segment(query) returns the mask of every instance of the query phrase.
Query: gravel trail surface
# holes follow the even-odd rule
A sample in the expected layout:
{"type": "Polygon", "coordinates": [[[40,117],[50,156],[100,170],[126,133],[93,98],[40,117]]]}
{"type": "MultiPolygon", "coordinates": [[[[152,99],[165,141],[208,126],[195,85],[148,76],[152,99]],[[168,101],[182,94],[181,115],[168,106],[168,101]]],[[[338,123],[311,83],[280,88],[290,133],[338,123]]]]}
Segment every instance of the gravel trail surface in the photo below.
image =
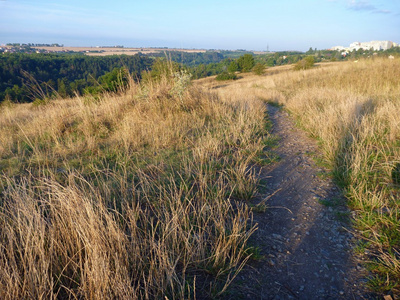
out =
{"type": "Polygon", "coordinates": [[[252,238],[251,243],[258,246],[260,258],[252,261],[237,277],[231,294],[226,298],[235,299],[374,299],[365,288],[365,270],[353,258],[351,226],[351,214],[344,204],[345,200],[340,189],[334,183],[326,170],[316,164],[314,157],[319,150],[316,142],[295,126],[288,113],[274,106],[268,105],[268,112],[273,125],[273,134],[279,138],[278,146],[275,150],[280,157],[279,161],[261,170],[262,181],[266,186],[259,201],[265,200],[267,208],[265,212],[254,212],[254,221],[258,223],[258,229],[252,238]]]}

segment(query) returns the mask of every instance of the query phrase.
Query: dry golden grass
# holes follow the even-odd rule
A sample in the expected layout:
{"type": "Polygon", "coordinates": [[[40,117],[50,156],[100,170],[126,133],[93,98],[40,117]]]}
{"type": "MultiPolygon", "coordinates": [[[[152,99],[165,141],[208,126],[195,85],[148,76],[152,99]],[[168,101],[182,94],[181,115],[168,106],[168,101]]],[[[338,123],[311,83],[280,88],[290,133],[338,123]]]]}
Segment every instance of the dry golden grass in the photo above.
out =
{"type": "MultiPolygon", "coordinates": [[[[375,291],[400,293],[400,129],[400,60],[373,59],[355,62],[323,64],[313,69],[305,71],[294,71],[288,70],[273,74],[276,70],[271,68],[265,76],[246,75],[238,81],[222,83],[217,89],[222,97],[241,99],[255,98],[282,104],[293,114],[302,127],[319,140],[327,163],[331,165],[337,180],[342,184],[349,199],[349,205],[356,213],[355,226],[359,233],[361,241],[357,248],[362,254],[366,248],[372,255],[366,257],[372,274],[370,285],[375,291]]],[[[212,81],[202,83],[212,88],[216,87],[212,81]]]]}
{"type": "Polygon", "coordinates": [[[310,70],[294,72],[287,67],[269,69],[264,76],[244,75],[239,81],[216,83],[210,79],[201,80],[201,85],[218,89],[219,96],[196,86],[182,88],[176,77],[165,76],[158,82],[134,85],[126,93],[105,95],[101,98],[81,97],[53,101],[37,106],[30,104],[0,106],[0,207],[0,299],[34,298],[86,298],[90,299],[109,298],[136,299],[213,297],[224,292],[248,258],[246,241],[254,230],[249,209],[239,200],[250,199],[257,191],[258,179],[252,167],[265,145],[265,101],[279,102],[292,112],[299,124],[319,140],[326,159],[342,184],[356,215],[355,225],[363,241],[358,247],[360,253],[369,248],[370,268],[374,277],[369,284],[377,291],[399,293],[400,263],[399,199],[400,179],[400,82],[400,61],[373,60],[356,63],[327,64],[310,70]]]}
{"type": "Polygon", "coordinates": [[[250,199],[256,192],[258,180],[252,167],[255,158],[263,150],[266,131],[264,125],[265,109],[262,101],[248,101],[222,100],[214,94],[194,87],[186,87],[178,84],[180,79],[164,76],[161,81],[131,86],[130,91],[117,95],[105,95],[101,98],[81,97],[51,101],[42,105],[25,104],[0,107],[0,295],[0,299],[47,298],[122,299],[189,299],[199,297],[214,297],[224,292],[248,259],[246,241],[255,229],[251,221],[251,212],[242,200],[250,199]]]}

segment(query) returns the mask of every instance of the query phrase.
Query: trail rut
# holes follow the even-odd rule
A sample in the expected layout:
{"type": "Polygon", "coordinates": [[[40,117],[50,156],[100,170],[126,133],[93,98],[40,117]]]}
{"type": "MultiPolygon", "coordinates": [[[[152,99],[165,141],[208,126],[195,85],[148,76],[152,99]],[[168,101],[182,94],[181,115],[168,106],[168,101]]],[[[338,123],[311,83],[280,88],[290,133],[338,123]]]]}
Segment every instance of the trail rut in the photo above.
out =
{"type": "Polygon", "coordinates": [[[261,171],[262,181],[267,184],[262,199],[269,198],[266,202],[267,208],[265,213],[254,213],[254,219],[258,224],[258,229],[250,241],[258,247],[261,258],[250,263],[236,279],[230,298],[255,299],[369,299],[373,297],[365,289],[365,270],[353,259],[352,240],[350,225],[351,214],[346,207],[342,193],[327,174],[326,170],[316,165],[313,158],[318,149],[316,142],[295,126],[286,112],[268,104],[269,117],[273,123],[273,134],[280,137],[276,151],[281,160],[261,171]]]}

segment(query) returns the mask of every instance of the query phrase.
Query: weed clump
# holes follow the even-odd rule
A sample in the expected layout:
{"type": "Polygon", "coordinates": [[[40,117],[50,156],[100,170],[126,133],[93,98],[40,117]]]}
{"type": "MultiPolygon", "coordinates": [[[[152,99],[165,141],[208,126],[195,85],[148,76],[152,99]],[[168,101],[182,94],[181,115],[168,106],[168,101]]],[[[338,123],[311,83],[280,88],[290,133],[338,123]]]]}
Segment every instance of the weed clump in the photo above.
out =
{"type": "Polygon", "coordinates": [[[262,63],[257,63],[253,68],[252,70],[254,74],[261,76],[262,75],[265,73],[265,69],[266,69],[265,65],[261,64],[262,63]]]}
{"type": "Polygon", "coordinates": [[[309,69],[313,67],[314,67],[315,62],[315,58],[312,56],[308,56],[303,59],[297,62],[294,67],[294,70],[304,70],[309,69]]]}
{"type": "Polygon", "coordinates": [[[173,86],[171,90],[172,95],[173,95],[177,96],[181,101],[183,97],[185,92],[188,88],[191,82],[191,80],[192,74],[188,73],[186,70],[182,70],[173,74],[173,86]]]}

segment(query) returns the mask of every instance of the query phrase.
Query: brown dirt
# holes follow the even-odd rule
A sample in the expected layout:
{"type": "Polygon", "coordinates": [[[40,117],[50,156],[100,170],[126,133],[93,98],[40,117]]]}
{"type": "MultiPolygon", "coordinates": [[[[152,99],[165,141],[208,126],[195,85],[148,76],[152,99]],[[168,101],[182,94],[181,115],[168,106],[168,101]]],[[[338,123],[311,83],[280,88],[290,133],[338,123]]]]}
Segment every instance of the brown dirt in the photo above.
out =
{"type": "Polygon", "coordinates": [[[265,213],[254,213],[254,219],[258,224],[258,229],[250,242],[258,248],[262,258],[254,260],[239,274],[226,298],[231,299],[370,299],[374,296],[369,294],[365,286],[366,271],[355,260],[352,248],[354,241],[351,232],[351,214],[346,207],[344,198],[341,191],[322,167],[317,166],[313,158],[318,151],[316,142],[295,126],[286,112],[269,104],[268,109],[273,126],[273,134],[280,137],[276,151],[280,158],[278,162],[262,170],[262,180],[266,186],[259,201],[266,198],[267,209],[265,213]]]}

